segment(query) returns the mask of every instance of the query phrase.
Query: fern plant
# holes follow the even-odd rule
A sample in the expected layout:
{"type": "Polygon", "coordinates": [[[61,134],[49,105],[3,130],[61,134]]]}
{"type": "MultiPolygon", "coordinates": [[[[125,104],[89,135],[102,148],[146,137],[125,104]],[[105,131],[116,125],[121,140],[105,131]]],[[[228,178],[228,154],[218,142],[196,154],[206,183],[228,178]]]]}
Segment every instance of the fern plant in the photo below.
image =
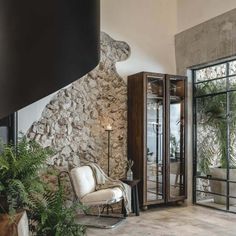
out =
{"type": "MultiPolygon", "coordinates": [[[[34,141],[28,140],[25,136],[19,139],[17,146],[11,144],[5,145],[1,144],[0,149],[0,213],[13,213],[18,210],[23,208],[27,210],[27,213],[30,220],[30,227],[32,232],[39,236],[60,236],[64,235],[71,236],[81,236],[85,234],[85,227],[75,222],[75,217],[79,208],[85,210],[83,206],[79,203],[73,203],[69,208],[64,204],[65,202],[66,194],[64,194],[64,188],[61,186],[52,190],[47,182],[43,181],[42,174],[46,159],[53,154],[52,150],[42,148],[39,144],[34,141]]],[[[55,177],[55,173],[50,173],[55,177]]]]}
{"type": "Polygon", "coordinates": [[[39,177],[38,172],[47,158],[53,153],[51,150],[42,148],[39,144],[34,141],[28,141],[25,136],[19,139],[17,146],[10,144],[5,145],[1,144],[0,151],[0,198],[0,212],[5,213],[12,213],[19,209],[23,208],[31,205],[29,195],[38,192],[43,191],[44,187],[43,183],[39,177]],[[6,202],[3,202],[5,198],[6,202]]]}
{"type": "Polygon", "coordinates": [[[45,193],[41,195],[33,195],[31,200],[33,204],[31,210],[31,214],[30,214],[32,221],[32,226],[31,231],[33,231],[33,234],[39,236],[65,236],[63,235],[70,236],[81,236],[85,235],[85,230],[86,230],[85,226],[78,224],[75,219],[76,219],[77,210],[80,209],[85,210],[83,206],[78,202],[74,203],[69,207],[65,205],[66,196],[63,189],[64,189],[61,185],[57,191],[53,191],[49,190],[45,193]]]}

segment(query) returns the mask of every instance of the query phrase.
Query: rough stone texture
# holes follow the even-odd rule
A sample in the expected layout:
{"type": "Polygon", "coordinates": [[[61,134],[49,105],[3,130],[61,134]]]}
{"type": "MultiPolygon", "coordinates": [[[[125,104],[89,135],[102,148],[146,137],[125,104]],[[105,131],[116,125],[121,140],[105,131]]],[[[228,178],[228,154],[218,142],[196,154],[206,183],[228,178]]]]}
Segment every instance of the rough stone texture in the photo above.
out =
{"type": "Polygon", "coordinates": [[[180,33],[175,36],[175,45],[176,57],[177,73],[184,75],[186,74],[186,68],[202,64],[207,63],[227,57],[236,55],[236,9],[233,10],[212,19],[187,30],[180,33]]]}
{"type": "Polygon", "coordinates": [[[105,33],[101,33],[101,60],[98,66],[92,71],[66,88],[59,91],[45,108],[39,121],[33,124],[28,133],[28,137],[37,141],[45,147],[50,146],[56,150],[56,155],[49,160],[51,164],[65,168],[71,165],[78,165],[83,164],[87,161],[96,161],[105,171],[107,168],[107,133],[104,128],[110,123],[114,130],[111,135],[112,156],[110,160],[110,164],[111,176],[118,178],[124,176],[127,157],[126,151],[127,147],[127,87],[123,79],[118,75],[115,65],[118,61],[126,60],[130,53],[130,48],[126,43],[114,40],[105,33]]]}
{"type": "MultiPolygon", "coordinates": [[[[196,181],[197,186],[197,190],[208,192],[211,192],[210,183],[210,181],[206,179],[197,179],[197,183],[196,181]]],[[[206,199],[212,199],[212,195],[202,192],[198,192],[197,191],[196,196],[197,201],[200,201],[206,199]]]]}

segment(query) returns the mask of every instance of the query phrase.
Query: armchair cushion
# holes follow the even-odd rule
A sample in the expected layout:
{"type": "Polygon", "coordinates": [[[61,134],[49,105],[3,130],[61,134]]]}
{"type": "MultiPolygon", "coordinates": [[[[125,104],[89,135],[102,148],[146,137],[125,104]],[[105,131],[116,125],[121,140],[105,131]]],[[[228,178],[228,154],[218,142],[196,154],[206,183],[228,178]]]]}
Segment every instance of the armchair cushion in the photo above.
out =
{"type": "Polygon", "coordinates": [[[103,171],[100,166],[94,163],[90,163],[87,166],[77,167],[71,170],[70,174],[70,178],[73,186],[74,191],[77,197],[83,204],[92,206],[93,205],[97,205],[110,204],[115,203],[119,201],[124,200],[124,206],[127,213],[129,213],[131,208],[131,188],[127,185],[118,180],[114,180],[107,176],[103,171]]]}
{"type": "Polygon", "coordinates": [[[74,188],[76,194],[79,199],[83,198],[84,196],[95,191],[96,185],[95,179],[91,168],[88,166],[83,166],[81,167],[72,169],[71,172],[71,176],[74,188]]]}
{"type": "Polygon", "coordinates": [[[99,190],[88,194],[81,198],[80,201],[84,204],[89,206],[90,205],[96,205],[114,203],[120,201],[123,195],[121,189],[117,187],[113,187],[115,188],[111,188],[99,190]]]}

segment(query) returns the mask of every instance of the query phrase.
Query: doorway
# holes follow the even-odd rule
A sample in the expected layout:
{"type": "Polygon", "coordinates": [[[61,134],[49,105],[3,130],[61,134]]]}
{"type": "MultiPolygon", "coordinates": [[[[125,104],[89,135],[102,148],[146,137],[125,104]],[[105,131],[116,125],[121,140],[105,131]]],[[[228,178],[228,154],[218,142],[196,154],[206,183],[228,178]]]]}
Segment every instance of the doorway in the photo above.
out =
{"type": "Polygon", "coordinates": [[[194,174],[193,195],[194,203],[197,204],[225,211],[236,213],[236,60],[221,63],[193,70],[193,142],[194,164],[194,174]]]}

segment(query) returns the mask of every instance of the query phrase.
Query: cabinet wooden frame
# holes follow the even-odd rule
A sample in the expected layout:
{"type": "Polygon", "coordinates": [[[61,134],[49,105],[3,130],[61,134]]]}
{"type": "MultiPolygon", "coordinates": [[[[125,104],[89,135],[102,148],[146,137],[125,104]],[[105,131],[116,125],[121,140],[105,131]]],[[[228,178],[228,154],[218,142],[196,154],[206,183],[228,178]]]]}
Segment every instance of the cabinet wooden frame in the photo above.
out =
{"type": "Polygon", "coordinates": [[[134,165],[133,169],[135,178],[141,179],[139,186],[139,194],[141,206],[145,206],[183,200],[187,198],[187,178],[186,180],[187,172],[186,153],[183,149],[183,160],[184,162],[182,167],[183,177],[183,185],[184,191],[183,195],[173,198],[170,195],[170,149],[169,144],[170,140],[169,136],[170,130],[170,97],[169,93],[170,83],[170,79],[182,80],[184,88],[184,109],[184,121],[184,142],[183,146],[186,150],[186,137],[187,131],[186,114],[187,110],[186,101],[186,76],[168,75],[159,73],[141,72],[136,74],[135,74],[128,77],[128,158],[134,160],[134,165]],[[163,132],[162,154],[163,160],[162,172],[163,184],[162,188],[163,194],[162,199],[150,200],[147,199],[147,88],[147,82],[148,78],[160,78],[163,82],[163,89],[162,93],[163,99],[163,119],[164,125],[162,126],[163,132]]]}

